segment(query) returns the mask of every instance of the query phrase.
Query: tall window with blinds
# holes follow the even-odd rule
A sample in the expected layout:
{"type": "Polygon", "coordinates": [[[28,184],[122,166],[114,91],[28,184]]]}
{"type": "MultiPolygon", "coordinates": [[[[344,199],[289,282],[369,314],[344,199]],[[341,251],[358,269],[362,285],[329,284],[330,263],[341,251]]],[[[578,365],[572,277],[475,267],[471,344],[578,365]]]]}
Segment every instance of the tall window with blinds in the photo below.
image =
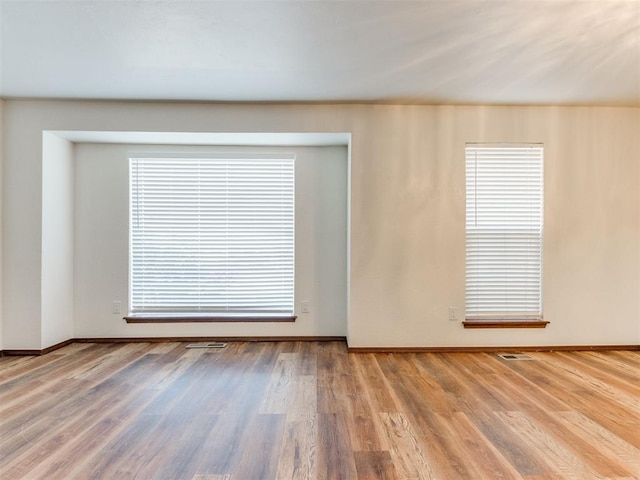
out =
{"type": "Polygon", "coordinates": [[[293,315],[294,301],[294,157],[285,155],[228,155],[190,156],[152,156],[130,159],[130,314],[134,316],[219,316],[224,317],[293,315]]]}
{"type": "Polygon", "coordinates": [[[543,146],[539,144],[523,145],[502,145],[466,144],[466,321],[542,321],[543,200],[543,146]]]}

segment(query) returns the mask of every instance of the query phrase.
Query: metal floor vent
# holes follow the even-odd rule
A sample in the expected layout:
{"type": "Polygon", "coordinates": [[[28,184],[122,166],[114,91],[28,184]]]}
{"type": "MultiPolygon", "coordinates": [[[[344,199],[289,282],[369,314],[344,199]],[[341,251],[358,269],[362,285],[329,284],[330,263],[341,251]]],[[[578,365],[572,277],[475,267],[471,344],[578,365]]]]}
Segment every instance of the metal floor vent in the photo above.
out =
{"type": "Polygon", "coordinates": [[[534,358],[526,354],[518,353],[506,353],[504,354],[498,354],[498,357],[508,361],[517,360],[534,360],[534,358]]]}
{"type": "Polygon", "coordinates": [[[227,343],[219,342],[213,342],[209,343],[198,343],[190,344],[185,348],[212,348],[219,349],[227,347],[227,343]]]}

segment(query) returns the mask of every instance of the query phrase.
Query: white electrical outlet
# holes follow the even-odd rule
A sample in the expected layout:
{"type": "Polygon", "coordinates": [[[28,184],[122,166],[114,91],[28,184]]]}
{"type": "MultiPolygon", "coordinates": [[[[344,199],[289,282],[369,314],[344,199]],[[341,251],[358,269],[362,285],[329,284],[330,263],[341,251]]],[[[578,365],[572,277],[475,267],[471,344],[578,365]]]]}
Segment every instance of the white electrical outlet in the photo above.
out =
{"type": "Polygon", "coordinates": [[[304,300],[302,301],[301,302],[301,312],[304,313],[310,313],[310,303],[308,300],[304,300]]]}
{"type": "Polygon", "coordinates": [[[115,314],[121,314],[122,308],[122,302],[120,301],[113,301],[112,304],[112,313],[115,314]]]}
{"type": "Polygon", "coordinates": [[[457,321],[458,319],[458,311],[457,307],[449,307],[449,320],[452,321],[457,321]]]}

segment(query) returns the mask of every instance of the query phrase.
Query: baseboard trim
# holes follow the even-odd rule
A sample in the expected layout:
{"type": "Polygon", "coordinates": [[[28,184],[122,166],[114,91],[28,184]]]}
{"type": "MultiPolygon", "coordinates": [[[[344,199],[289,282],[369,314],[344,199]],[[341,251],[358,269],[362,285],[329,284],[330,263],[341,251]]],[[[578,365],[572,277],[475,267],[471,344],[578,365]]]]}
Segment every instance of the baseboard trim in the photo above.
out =
{"type": "Polygon", "coordinates": [[[43,350],[27,349],[8,349],[2,351],[2,356],[38,356],[43,355],[43,350]]]}
{"type": "MultiPolygon", "coordinates": [[[[107,337],[75,338],[66,340],[41,350],[33,349],[10,349],[0,351],[0,356],[41,356],[74,343],[151,343],[174,342],[334,342],[338,341],[346,342],[346,336],[261,336],[249,337],[227,336],[188,336],[183,337],[107,337]]],[[[616,350],[633,351],[640,351],[640,345],[558,345],[552,346],[452,346],[437,347],[435,346],[419,347],[347,347],[348,353],[486,353],[509,352],[542,352],[565,351],[612,351],[616,350]]]]}
{"type": "Polygon", "coordinates": [[[42,352],[41,354],[43,355],[49,353],[58,349],[64,347],[73,343],[74,341],[73,339],[69,339],[58,343],[46,348],[41,351],[42,352]]]}
{"type": "Polygon", "coordinates": [[[516,352],[542,352],[565,351],[611,351],[615,350],[636,351],[640,351],[640,345],[563,345],[559,346],[484,346],[470,347],[462,346],[458,347],[454,346],[448,347],[348,347],[348,353],[477,353],[516,352]]]}
{"type": "Polygon", "coordinates": [[[328,342],[337,341],[346,342],[346,336],[261,336],[253,337],[190,336],[188,337],[115,337],[77,338],[69,339],[41,350],[33,349],[12,349],[0,351],[0,356],[41,356],[73,343],[151,343],[174,342],[328,342]]]}
{"type": "Polygon", "coordinates": [[[233,336],[191,336],[189,337],[124,337],[102,338],[75,338],[73,341],[77,343],[150,343],[173,342],[319,342],[346,341],[346,337],[342,336],[257,336],[253,337],[233,336]]]}
{"type": "Polygon", "coordinates": [[[54,351],[60,348],[64,347],[73,343],[75,339],[69,339],[58,343],[41,350],[33,349],[12,349],[4,350],[0,351],[0,356],[40,356],[54,351]]]}

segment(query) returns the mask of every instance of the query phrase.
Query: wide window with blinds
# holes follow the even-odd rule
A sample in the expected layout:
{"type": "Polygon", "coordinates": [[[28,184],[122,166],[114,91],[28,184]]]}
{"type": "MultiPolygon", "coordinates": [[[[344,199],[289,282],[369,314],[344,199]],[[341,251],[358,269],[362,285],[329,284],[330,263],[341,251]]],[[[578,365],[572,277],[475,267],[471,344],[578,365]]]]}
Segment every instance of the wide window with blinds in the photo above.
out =
{"type": "Polygon", "coordinates": [[[247,155],[230,154],[201,156],[147,156],[143,158],[130,158],[130,296],[130,316],[209,317],[271,317],[293,315],[294,305],[294,159],[292,155],[247,155]]]}
{"type": "Polygon", "coordinates": [[[542,321],[543,199],[543,148],[542,144],[508,145],[466,144],[466,322],[480,321],[513,322],[542,321]]]}

